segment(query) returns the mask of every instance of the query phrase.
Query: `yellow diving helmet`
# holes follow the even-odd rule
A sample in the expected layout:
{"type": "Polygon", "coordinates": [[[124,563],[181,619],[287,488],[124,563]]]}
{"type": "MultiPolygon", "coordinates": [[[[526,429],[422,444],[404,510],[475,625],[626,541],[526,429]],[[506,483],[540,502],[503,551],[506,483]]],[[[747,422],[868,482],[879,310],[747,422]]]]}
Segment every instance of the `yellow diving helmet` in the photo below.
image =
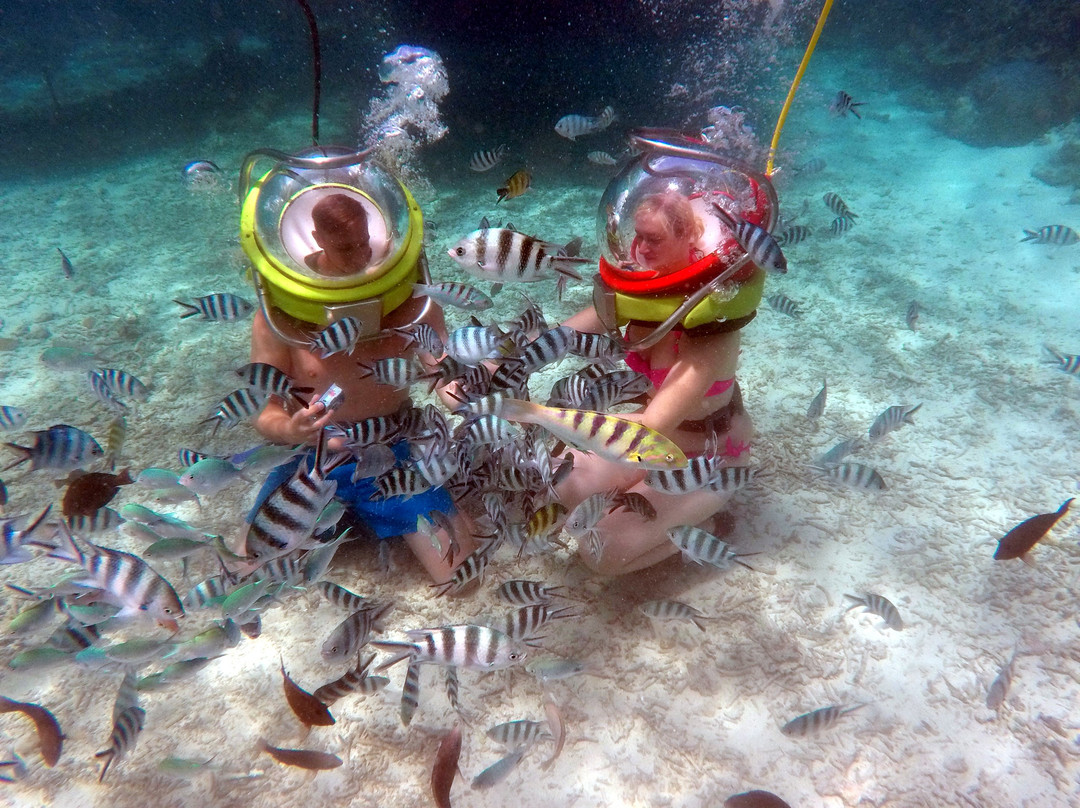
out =
{"type": "Polygon", "coordinates": [[[319,328],[350,315],[361,323],[361,340],[380,335],[382,318],[411,297],[413,283],[427,281],[427,266],[423,248],[423,216],[417,203],[405,187],[369,158],[371,150],[354,152],[344,148],[315,146],[295,156],[269,148],[253,151],[245,157],[240,172],[241,245],[251,264],[253,281],[265,319],[278,337],[289,343],[307,344],[275,316],[278,311],[319,328]],[[367,215],[371,252],[370,263],[357,273],[341,276],[326,276],[311,269],[305,260],[320,249],[313,238],[312,208],[322,199],[334,194],[344,194],[361,203],[367,215]],[[275,161],[275,165],[255,180],[252,170],[261,157],[275,161]]]}

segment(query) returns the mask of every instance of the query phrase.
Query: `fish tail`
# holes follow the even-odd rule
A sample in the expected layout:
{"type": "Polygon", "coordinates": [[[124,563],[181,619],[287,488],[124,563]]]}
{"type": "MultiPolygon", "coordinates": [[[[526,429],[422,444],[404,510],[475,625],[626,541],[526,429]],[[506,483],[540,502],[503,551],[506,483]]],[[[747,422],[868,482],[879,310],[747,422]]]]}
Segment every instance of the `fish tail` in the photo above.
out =
{"type": "Polygon", "coordinates": [[[1038,240],[1039,236],[1038,232],[1024,229],[1025,237],[1021,239],[1021,242],[1026,242],[1036,240],[1038,240]]]}
{"type": "Polygon", "coordinates": [[[200,314],[200,310],[198,306],[193,304],[182,301],[178,299],[174,299],[174,302],[186,309],[186,311],[180,315],[182,320],[200,314]]]}
{"type": "MultiPolygon", "coordinates": [[[[52,505],[50,503],[23,531],[23,537],[25,541],[42,523],[51,510],[52,505]]],[[[36,544],[42,544],[34,542],[36,544]]]]}
{"type": "Polygon", "coordinates": [[[47,557],[78,563],[82,563],[85,557],[83,553],[77,544],[66,522],[59,522],[61,536],[67,546],[54,547],[47,557]]]}
{"type": "Polygon", "coordinates": [[[27,461],[31,456],[31,449],[14,443],[5,443],[6,446],[11,449],[22,454],[22,457],[6,466],[2,469],[0,471],[6,471],[19,465],[27,461]]]}
{"type": "Polygon", "coordinates": [[[412,657],[416,651],[416,646],[411,643],[392,641],[371,641],[370,644],[385,650],[397,652],[390,659],[382,663],[374,669],[375,674],[385,670],[403,660],[412,657]]]}

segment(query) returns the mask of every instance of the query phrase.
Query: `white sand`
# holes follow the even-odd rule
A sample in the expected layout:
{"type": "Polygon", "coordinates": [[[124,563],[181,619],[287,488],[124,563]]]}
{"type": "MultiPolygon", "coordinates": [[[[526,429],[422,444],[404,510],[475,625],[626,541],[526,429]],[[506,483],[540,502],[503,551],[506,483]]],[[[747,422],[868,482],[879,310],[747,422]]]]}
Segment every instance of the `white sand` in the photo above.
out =
{"type": "MultiPolygon", "coordinates": [[[[784,138],[799,163],[819,155],[829,166],[815,177],[780,176],[781,200],[790,213],[808,199],[813,238],[788,250],[790,273],[769,285],[803,304],[798,321],[763,307],[745,334],[740,380],[760,433],[752,457],[772,474],[736,497],[734,542],[760,570],[713,574],[674,563],[626,580],[593,581],[562,552],[521,562],[500,556],[481,592],[432,601],[423,575],[399,548],[391,575],[380,575],[371,547],[342,554],[329,576],[358,592],[396,601],[393,629],[475,621],[499,613],[493,582],[523,576],[564,584],[586,601],[585,617],[556,625],[546,644],[551,651],[582,658],[599,674],[553,684],[570,736],[560,761],[541,772],[550,745],[538,746],[503,784],[481,793],[458,781],[454,804],[474,806],[716,806],[731,793],[757,787],[775,791],[795,806],[1067,806],[1079,801],[1076,517],[1070,516],[1034,551],[1038,566],[991,560],[997,539],[1023,518],[1055,509],[1077,490],[1080,381],[1041,363],[1040,343],[1079,353],[1080,249],[1019,244],[1022,227],[1080,223],[1065,191],[1041,185],[1028,172],[1054,149],[1055,140],[1015,149],[973,149],[935,134],[926,120],[859,74],[828,74],[817,63],[784,138]],[[887,405],[921,403],[914,421],[853,458],[877,467],[890,488],[879,494],[839,488],[807,469],[811,459],[843,438],[860,435],[887,405]],[[715,617],[706,631],[666,626],[655,637],[635,605],[660,597],[678,598],[715,617]],[[787,739],[778,728],[792,717],[827,704],[868,704],[817,736],[787,739]],[[879,592],[897,604],[907,626],[898,634],[858,609],[845,615],[843,593],[879,592]],[[843,238],[829,239],[825,191],[839,192],[860,218],[843,238]],[[829,119],[824,106],[839,85],[867,103],[865,121],[829,119]],[[1019,644],[1012,689],[997,715],[984,706],[988,686],[1019,644]],[[803,415],[826,376],[829,405],[817,425],[803,415]],[[924,307],[917,333],[906,330],[903,313],[913,298],[924,307]]],[[[152,385],[153,396],[131,417],[126,455],[134,466],[175,466],[175,448],[204,445],[198,419],[234,386],[227,371],[247,361],[247,325],[180,321],[170,298],[243,291],[234,196],[191,195],[178,182],[179,166],[202,155],[234,168],[247,145],[206,141],[202,154],[163,154],[71,179],[5,189],[1,222],[7,283],[3,336],[20,336],[19,348],[1,353],[0,402],[27,408],[32,429],[64,420],[103,436],[108,417],[75,372],[45,369],[36,357],[61,342],[91,349],[152,385]],[[62,246],[76,266],[76,281],[64,281],[54,247],[62,246]],[[26,335],[36,323],[52,334],[26,335]]],[[[20,806],[349,805],[388,808],[429,804],[427,779],[440,735],[454,722],[437,672],[424,670],[420,708],[407,730],[396,713],[404,666],[394,667],[388,692],[335,704],[338,724],[304,735],[281,696],[279,652],[293,678],[310,690],[342,673],[319,659],[321,641],[343,615],[314,593],[296,595],[266,615],[261,639],[244,642],[181,687],[145,696],[146,726],[135,750],[98,785],[93,753],[106,746],[118,678],[68,668],[32,674],[4,673],[0,693],[51,708],[67,734],[62,761],[53,771],[40,766],[29,721],[0,715],[0,728],[32,769],[27,779],[0,792],[20,806]],[[260,735],[274,743],[332,751],[347,763],[313,779],[254,753],[260,735]],[[155,773],[157,761],[170,755],[213,760],[213,770],[187,784],[155,773]]],[[[461,765],[467,781],[503,754],[482,732],[502,720],[543,717],[541,688],[525,672],[482,677],[463,671],[461,697],[469,716],[461,765]]],[[[540,167],[528,194],[494,213],[554,241],[582,232],[593,243],[595,205],[607,175],[589,166],[584,187],[553,186],[540,167]]],[[[472,176],[463,165],[460,175],[435,183],[440,198],[427,209],[439,226],[429,253],[438,279],[457,277],[443,250],[493,210],[495,176],[472,176]]],[[[241,485],[179,514],[231,537],[237,534],[252,492],[241,485]]],[[[40,473],[20,479],[9,472],[10,513],[29,512],[55,497],[40,473]]],[[[1,569],[6,582],[47,586],[64,565],[40,560],[1,569]]],[[[177,564],[158,565],[183,590],[215,570],[201,561],[183,582],[177,564]]],[[[246,426],[218,439],[213,447],[237,451],[255,440],[246,426]]],[[[288,121],[263,137],[277,143],[305,130],[303,121],[288,121]]],[[[42,633],[6,643],[3,659],[44,640],[42,633]]],[[[195,612],[185,620],[185,638],[206,627],[211,613],[195,612]]],[[[589,300],[583,285],[573,290],[564,312],[589,300]]],[[[499,316],[517,309],[517,295],[502,293],[499,316]]],[[[5,623],[21,605],[8,598],[2,607],[5,623]]],[[[141,499],[130,487],[119,502],[141,499]]]]}

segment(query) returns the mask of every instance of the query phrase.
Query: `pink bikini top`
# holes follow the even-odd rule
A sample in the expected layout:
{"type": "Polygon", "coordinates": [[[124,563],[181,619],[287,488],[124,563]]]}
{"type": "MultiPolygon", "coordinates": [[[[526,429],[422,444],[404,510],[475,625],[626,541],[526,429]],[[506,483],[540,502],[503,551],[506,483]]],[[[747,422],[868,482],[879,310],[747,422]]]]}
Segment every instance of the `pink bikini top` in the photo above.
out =
{"type": "MultiPolygon", "coordinates": [[[[626,354],[625,361],[630,369],[646,376],[652,384],[654,388],[659,389],[672,368],[663,368],[653,369],[647,359],[638,352],[631,351],[626,354]]],[[[734,378],[715,381],[704,393],[704,397],[711,397],[724,393],[734,385],[734,378]]]]}

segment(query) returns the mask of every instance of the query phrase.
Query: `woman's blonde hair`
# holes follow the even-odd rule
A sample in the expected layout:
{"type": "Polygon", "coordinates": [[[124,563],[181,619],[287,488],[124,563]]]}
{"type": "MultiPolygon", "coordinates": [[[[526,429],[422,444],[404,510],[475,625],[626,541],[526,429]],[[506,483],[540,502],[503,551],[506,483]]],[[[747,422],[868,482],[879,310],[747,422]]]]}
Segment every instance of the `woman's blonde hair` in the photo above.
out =
{"type": "Polygon", "coordinates": [[[673,236],[695,242],[701,238],[704,232],[704,226],[695,213],[688,199],[680,194],[672,192],[666,192],[650,195],[642,199],[635,212],[635,216],[644,213],[659,217],[673,236]]]}

